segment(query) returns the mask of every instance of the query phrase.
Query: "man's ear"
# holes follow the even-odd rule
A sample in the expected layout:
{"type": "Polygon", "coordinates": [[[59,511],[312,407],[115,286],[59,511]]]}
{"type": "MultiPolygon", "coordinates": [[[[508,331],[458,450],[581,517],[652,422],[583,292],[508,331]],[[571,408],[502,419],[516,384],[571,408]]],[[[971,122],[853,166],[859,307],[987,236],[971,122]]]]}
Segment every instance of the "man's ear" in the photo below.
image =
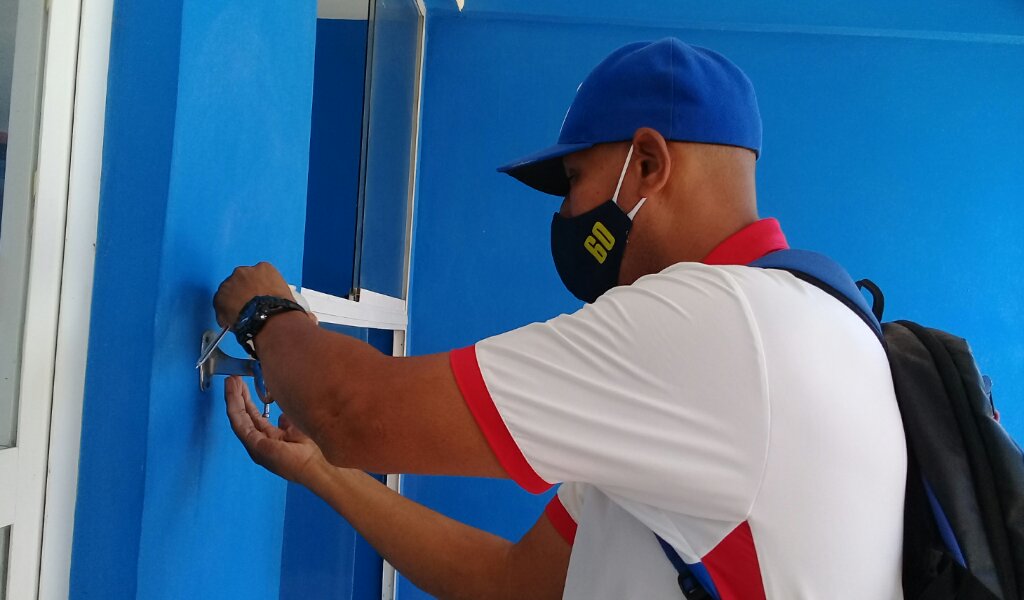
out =
{"type": "Polygon", "coordinates": [[[643,127],[635,132],[633,138],[634,155],[640,167],[639,194],[645,197],[654,195],[668,183],[672,169],[672,159],[666,139],[657,131],[651,128],[643,127]]]}

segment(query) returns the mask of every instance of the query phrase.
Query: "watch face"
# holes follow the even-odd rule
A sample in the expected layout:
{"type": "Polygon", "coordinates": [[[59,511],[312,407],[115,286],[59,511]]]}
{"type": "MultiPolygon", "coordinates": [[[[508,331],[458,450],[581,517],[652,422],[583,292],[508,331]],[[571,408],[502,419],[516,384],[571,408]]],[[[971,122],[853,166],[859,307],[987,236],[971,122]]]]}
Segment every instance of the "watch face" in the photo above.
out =
{"type": "Polygon", "coordinates": [[[270,316],[292,310],[303,310],[300,306],[291,304],[285,300],[273,297],[258,297],[249,302],[242,310],[234,329],[236,335],[240,338],[251,339],[259,332],[264,322],[268,320],[270,316]]]}
{"type": "Polygon", "coordinates": [[[243,330],[252,320],[257,308],[255,304],[250,304],[243,308],[243,310],[236,324],[236,330],[243,330]]]}

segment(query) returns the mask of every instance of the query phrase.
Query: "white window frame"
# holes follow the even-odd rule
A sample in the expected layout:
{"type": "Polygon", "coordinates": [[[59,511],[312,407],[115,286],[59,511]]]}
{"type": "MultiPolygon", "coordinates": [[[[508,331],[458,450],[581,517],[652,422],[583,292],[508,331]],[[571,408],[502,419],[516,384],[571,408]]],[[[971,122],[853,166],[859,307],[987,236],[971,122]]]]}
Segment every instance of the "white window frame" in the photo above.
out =
{"type": "MultiPolygon", "coordinates": [[[[53,298],[60,297],[55,336],[49,340],[52,350],[52,406],[49,423],[50,434],[40,559],[38,599],[64,600],[69,597],[74,518],[77,489],[85,378],[91,313],[106,106],[113,0],[50,0],[52,4],[50,39],[54,39],[53,21],[62,22],[65,50],[73,58],[63,76],[72,82],[72,93],[61,108],[70,116],[63,133],[70,148],[64,179],[66,227],[59,237],[63,243],[62,272],[53,298]]],[[[41,154],[40,165],[47,158],[41,154]]]]}
{"type": "MultiPolygon", "coordinates": [[[[45,3],[21,2],[18,21],[29,16],[23,9],[45,9],[46,36],[43,48],[41,96],[32,99],[39,102],[39,124],[31,206],[32,222],[20,373],[17,446],[0,452],[0,463],[17,465],[15,494],[8,499],[12,527],[7,588],[8,598],[67,598],[70,564],[71,528],[77,475],[85,353],[80,351],[87,339],[96,235],[96,221],[112,0],[91,0],[85,7],[82,0],[50,0],[45,3]],[[70,490],[70,497],[57,496],[70,490]]],[[[33,59],[24,51],[19,61],[33,59]]]]}

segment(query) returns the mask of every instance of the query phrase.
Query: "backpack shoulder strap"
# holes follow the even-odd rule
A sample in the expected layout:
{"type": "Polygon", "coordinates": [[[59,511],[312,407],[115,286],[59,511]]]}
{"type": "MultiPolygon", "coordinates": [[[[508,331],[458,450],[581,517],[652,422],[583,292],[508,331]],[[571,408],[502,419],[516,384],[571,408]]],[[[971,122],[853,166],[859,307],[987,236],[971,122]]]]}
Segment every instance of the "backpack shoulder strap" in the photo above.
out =
{"type": "MultiPolygon", "coordinates": [[[[805,250],[790,249],[773,252],[750,264],[751,267],[774,269],[788,271],[796,277],[826,292],[848,307],[865,322],[884,346],[885,342],[880,323],[880,314],[876,315],[868,305],[866,300],[859,290],[858,285],[841,265],[825,255],[805,250]]],[[[877,287],[868,282],[865,284],[876,298],[877,313],[881,312],[880,293],[877,287]]]]}
{"type": "Polygon", "coordinates": [[[676,550],[665,540],[655,533],[658,542],[663,552],[676,570],[678,574],[677,583],[686,600],[719,600],[716,588],[709,578],[702,579],[699,574],[690,569],[676,550]]]}

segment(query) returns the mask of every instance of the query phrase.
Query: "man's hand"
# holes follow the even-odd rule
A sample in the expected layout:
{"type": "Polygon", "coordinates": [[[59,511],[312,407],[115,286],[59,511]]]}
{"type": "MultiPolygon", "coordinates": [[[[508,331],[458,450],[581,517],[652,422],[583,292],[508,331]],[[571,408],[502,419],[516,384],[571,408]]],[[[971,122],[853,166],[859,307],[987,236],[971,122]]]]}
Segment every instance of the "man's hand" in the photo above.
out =
{"type": "Polygon", "coordinates": [[[218,323],[222,326],[233,326],[237,320],[241,310],[254,296],[272,296],[288,299],[292,299],[292,292],[285,280],[274,266],[266,262],[262,262],[250,267],[238,267],[220,286],[213,300],[218,323]]]}
{"type": "Polygon", "coordinates": [[[306,485],[320,468],[327,467],[326,461],[317,445],[282,414],[277,428],[264,418],[253,403],[247,386],[240,377],[234,376],[225,381],[225,398],[228,417],[233,430],[255,463],[288,480],[306,485]]]}

